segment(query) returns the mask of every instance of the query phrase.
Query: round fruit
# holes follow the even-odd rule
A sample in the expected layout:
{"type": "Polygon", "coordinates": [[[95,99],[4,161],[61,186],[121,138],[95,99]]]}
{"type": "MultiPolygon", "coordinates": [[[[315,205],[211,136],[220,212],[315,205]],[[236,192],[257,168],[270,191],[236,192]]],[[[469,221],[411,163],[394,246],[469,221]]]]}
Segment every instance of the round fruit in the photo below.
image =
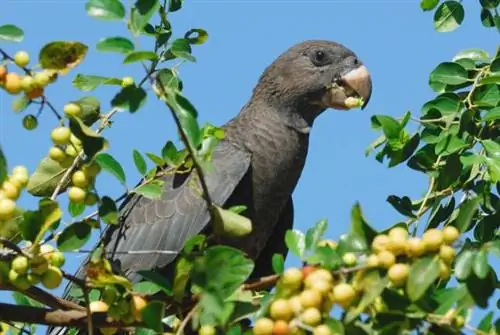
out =
{"type": "Polygon", "coordinates": [[[403,263],[397,263],[390,267],[388,271],[388,276],[391,281],[394,285],[399,286],[403,285],[406,281],[408,277],[409,273],[409,267],[407,264],[403,263]]]}
{"type": "Polygon", "coordinates": [[[343,255],[342,259],[345,265],[349,266],[353,266],[356,265],[357,261],[356,256],[355,254],[351,252],[348,252],[343,255]]]}
{"type": "Polygon", "coordinates": [[[18,187],[8,180],[2,184],[2,190],[4,191],[4,195],[8,198],[14,200],[15,200],[19,197],[20,193],[20,191],[18,187]]]}
{"type": "Polygon", "coordinates": [[[53,289],[57,288],[61,284],[63,277],[61,270],[58,268],[53,266],[49,266],[46,272],[42,275],[42,279],[41,281],[44,287],[48,289],[53,289]]]}
{"type": "Polygon", "coordinates": [[[47,259],[45,257],[41,256],[37,256],[32,259],[31,266],[31,271],[36,274],[41,275],[45,273],[48,269],[49,267],[49,263],[47,259]]]}
{"type": "Polygon", "coordinates": [[[29,59],[29,54],[25,51],[18,51],[14,56],[14,63],[20,67],[24,67],[29,64],[30,58],[29,59]]]}
{"type": "Polygon", "coordinates": [[[71,132],[69,128],[60,126],[52,130],[51,134],[51,138],[54,144],[63,145],[69,143],[71,132]]]}
{"type": "Polygon", "coordinates": [[[84,202],[87,192],[81,188],[73,186],[72,188],[71,186],[68,192],[69,199],[74,203],[79,204],[84,202]]]}
{"type": "Polygon", "coordinates": [[[40,97],[43,96],[44,92],[44,89],[42,88],[36,87],[26,92],[26,96],[30,99],[32,100],[40,97]]]}
{"type": "Polygon", "coordinates": [[[312,272],[316,270],[315,267],[308,265],[304,267],[303,268],[302,270],[303,276],[304,281],[312,272]]]}
{"type": "Polygon", "coordinates": [[[391,236],[393,237],[389,237],[389,242],[386,247],[387,251],[391,252],[395,255],[400,255],[406,253],[407,241],[406,239],[402,239],[401,236],[391,236]]]}
{"type": "Polygon", "coordinates": [[[21,80],[21,88],[26,92],[27,92],[33,89],[35,84],[34,78],[32,76],[26,75],[27,76],[23,76],[21,80]]]}
{"type": "Polygon", "coordinates": [[[82,142],[79,138],[72,133],[71,132],[70,141],[73,145],[74,145],[78,147],[81,147],[83,143],[82,142]]]}
{"type": "Polygon", "coordinates": [[[362,99],[354,97],[347,97],[344,101],[344,105],[348,108],[354,108],[361,107],[363,103],[362,101],[363,101],[362,99]]]}
{"type": "Polygon", "coordinates": [[[37,117],[31,114],[29,114],[24,117],[22,121],[24,128],[28,130],[32,130],[36,129],[38,125],[38,121],[37,117]]]}
{"type": "Polygon", "coordinates": [[[373,239],[372,244],[372,249],[377,253],[381,252],[385,250],[386,250],[386,246],[389,244],[390,240],[388,236],[381,234],[383,235],[378,235],[373,239]]]}
{"type": "Polygon", "coordinates": [[[333,249],[336,249],[338,245],[339,244],[335,241],[331,240],[323,240],[319,242],[318,241],[318,246],[321,247],[329,247],[333,249]]]}
{"type": "Polygon", "coordinates": [[[272,319],[277,320],[283,320],[287,321],[291,319],[293,316],[293,312],[287,300],[285,299],[277,299],[271,304],[270,309],[270,315],[272,319]]]}
{"type": "Polygon", "coordinates": [[[465,325],[465,318],[463,316],[459,315],[457,315],[453,321],[453,323],[455,327],[460,329],[461,328],[465,325]]]}
{"type": "Polygon", "coordinates": [[[107,312],[109,308],[108,304],[102,301],[93,301],[89,303],[89,308],[91,312],[92,313],[103,312],[107,312]]]}
{"type": "Polygon", "coordinates": [[[48,244],[44,244],[40,246],[40,254],[48,259],[47,257],[55,251],[55,249],[52,245],[48,244]]]}
{"type": "Polygon", "coordinates": [[[383,251],[378,254],[378,260],[380,265],[385,268],[390,268],[394,263],[395,265],[396,258],[393,253],[392,253],[388,251],[383,251]]]}
{"type": "Polygon", "coordinates": [[[405,228],[401,227],[394,227],[389,231],[388,236],[390,239],[405,240],[408,238],[408,232],[405,228]]]}
{"type": "Polygon", "coordinates": [[[314,328],[313,335],[332,335],[332,332],[328,326],[323,324],[324,325],[320,325],[314,328]]]}
{"type": "Polygon", "coordinates": [[[98,198],[96,194],[94,193],[88,193],[84,201],[86,206],[94,206],[98,202],[98,198]]]}
{"type": "Polygon", "coordinates": [[[77,116],[81,113],[81,109],[80,106],[74,103],[69,103],[64,106],[64,113],[68,116],[77,116]]]}
{"type": "Polygon", "coordinates": [[[275,335],[285,335],[289,334],[289,327],[288,322],[281,320],[279,320],[274,323],[273,331],[272,334],[275,335]]]}
{"type": "Polygon", "coordinates": [[[4,86],[5,90],[9,93],[12,94],[16,94],[20,93],[22,89],[21,84],[21,78],[17,73],[13,72],[10,72],[6,74],[4,81],[5,81],[4,86]]]}
{"type": "Polygon", "coordinates": [[[69,145],[67,146],[66,147],[65,152],[68,156],[72,157],[76,157],[78,154],[77,150],[73,145],[69,145]]]}
{"type": "Polygon", "coordinates": [[[8,220],[12,218],[14,216],[16,208],[16,203],[12,200],[8,198],[3,198],[5,199],[0,199],[0,220],[8,220]]]}
{"type": "Polygon", "coordinates": [[[317,291],[323,295],[326,295],[332,288],[332,284],[326,280],[318,279],[312,283],[312,285],[310,288],[317,291]]]}
{"type": "Polygon", "coordinates": [[[50,78],[46,71],[43,71],[35,73],[34,78],[35,82],[38,87],[42,88],[48,85],[50,81],[50,78]]]}
{"type": "Polygon", "coordinates": [[[320,268],[312,272],[305,280],[306,287],[307,286],[309,281],[313,282],[317,280],[323,280],[332,283],[333,281],[333,277],[331,273],[328,270],[320,268]]]}
{"type": "Polygon", "coordinates": [[[53,160],[57,162],[61,162],[65,160],[67,157],[66,153],[61,149],[61,148],[53,146],[55,147],[51,147],[49,151],[49,157],[53,160]]]}
{"type": "Polygon", "coordinates": [[[108,328],[100,328],[99,331],[100,331],[102,335],[113,335],[119,330],[116,328],[112,328],[106,327],[108,328]]]}
{"type": "Polygon", "coordinates": [[[283,273],[282,282],[282,284],[286,287],[294,290],[300,288],[300,287],[302,283],[302,272],[300,269],[296,268],[289,268],[283,273]]]}
{"type": "Polygon", "coordinates": [[[406,249],[408,255],[412,257],[418,257],[424,254],[425,250],[425,245],[423,241],[421,239],[417,238],[410,238],[407,242],[406,249]]]}
{"type": "Polygon", "coordinates": [[[371,268],[375,268],[379,266],[379,257],[377,255],[373,254],[372,254],[367,258],[366,265],[371,268]]]}
{"type": "Polygon", "coordinates": [[[29,265],[29,261],[27,257],[23,256],[17,256],[12,260],[11,267],[15,272],[19,274],[23,274],[26,273],[29,265]]]}
{"type": "Polygon", "coordinates": [[[456,241],[459,237],[460,233],[459,233],[458,229],[453,226],[446,226],[443,230],[443,238],[445,243],[450,245],[456,241]]]}
{"type": "Polygon", "coordinates": [[[440,261],[440,272],[439,276],[442,280],[446,280],[450,278],[451,274],[451,270],[449,266],[443,261],[440,261]]]}
{"type": "Polygon", "coordinates": [[[83,171],[79,170],[78,169],[72,176],[72,181],[73,185],[78,187],[83,188],[87,187],[89,185],[89,181],[87,177],[83,171]]]}
{"type": "Polygon", "coordinates": [[[3,81],[4,80],[7,73],[8,73],[7,69],[4,65],[0,65],[0,81],[3,81]]]}
{"type": "Polygon", "coordinates": [[[100,173],[101,169],[100,165],[96,162],[92,162],[82,167],[82,171],[89,177],[87,178],[93,178],[97,176],[100,173]]]}
{"type": "Polygon", "coordinates": [[[55,251],[57,252],[52,253],[49,260],[51,265],[61,268],[64,264],[65,262],[65,257],[63,253],[59,251],[55,251]]]}
{"type": "Polygon", "coordinates": [[[32,286],[28,280],[27,276],[17,273],[15,270],[11,269],[8,274],[9,280],[15,287],[21,290],[26,290],[32,286]]]}
{"type": "Polygon", "coordinates": [[[29,273],[31,274],[27,274],[26,277],[28,281],[31,285],[36,285],[40,283],[41,279],[40,275],[35,274],[33,273],[29,273]]]}
{"type": "Polygon", "coordinates": [[[133,295],[131,301],[131,310],[133,315],[137,321],[142,321],[142,317],[141,312],[147,305],[147,301],[143,298],[141,296],[133,295]]]}
{"type": "Polygon", "coordinates": [[[452,263],[455,258],[456,254],[456,252],[454,248],[448,245],[442,245],[440,249],[439,257],[445,262],[449,264],[452,263]]]}
{"type": "Polygon", "coordinates": [[[259,318],[255,323],[253,330],[254,335],[272,335],[274,324],[274,323],[271,319],[267,318],[259,318]]]}
{"type": "Polygon", "coordinates": [[[299,296],[296,295],[289,298],[288,303],[293,312],[297,315],[298,314],[303,310],[303,305],[302,307],[301,301],[299,296]]]}
{"type": "Polygon", "coordinates": [[[15,166],[12,170],[12,174],[14,175],[18,175],[16,174],[27,176],[29,175],[29,171],[28,170],[25,166],[19,165],[17,166],[15,166]]]}
{"type": "Polygon", "coordinates": [[[321,294],[317,291],[313,289],[307,289],[303,291],[302,291],[300,295],[300,299],[301,305],[305,308],[314,307],[319,308],[321,304],[322,299],[321,294]]]}
{"type": "Polygon", "coordinates": [[[355,291],[353,287],[349,284],[345,283],[341,283],[337,285],[336,285],[333,290],[334,296],[335,301],[340,305],[344,307],[345,307],[349,306],[352,301],[354,300],[355,296],[355,291]]]}
{"type": "Polygon", "coordinates": [[[316,308],[311,307],[304,310],[304,311],[300,316],[300,320],[307,325],[312,326],[317,326],[321,321],[321,315],[320,311],[316,308]]]}
{"type": "Polygon", "coordinates": [[[122,79],[122,86],[125,87],[129,86],[134,84],[134,79],[132,77],[128,76],[122,79]]]}
{"type": "Polygon", "coordinates": [[[426,250],[431,251],[438,251],[443,243],[444,239],[442,231],[439,230],[434,228],[431,228],[424,233],[422,239],[425,244],[426,250]]]}
{"type": "Polygon", "coordinates": [[[21,188],[26,186],[29,180],[29,176],[27,175],[17,174],[13,174],[8,180],[18,188],[21,188]]]}

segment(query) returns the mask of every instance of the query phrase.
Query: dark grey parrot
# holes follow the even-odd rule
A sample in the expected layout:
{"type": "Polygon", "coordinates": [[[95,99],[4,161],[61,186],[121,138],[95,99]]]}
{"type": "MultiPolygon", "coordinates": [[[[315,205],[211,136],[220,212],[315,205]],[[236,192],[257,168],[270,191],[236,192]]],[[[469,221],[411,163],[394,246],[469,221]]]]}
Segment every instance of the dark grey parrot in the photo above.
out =
{"type": "MultiPolygon", "coordinates": [[[[224,125],[225,137],[216,147],[213,154],[214,169],[205,176],[210,195],[214,203],[225,208],[235,205],[244,205],[248,208],[241,214],[252,220],[253,228],[251,233],[245,237],[233,238],[223,237],[216,242],[242,249],[256,264],[251,277],[259,277],[272,274],[271,255],[278,253],[286,257],[287,249],[284,240],[284,233],[293,226],[293,207],[292,194],[302,173],[308,152],[310,131],[316,117],[329,108],[340,110],[351,109],[345,100],[350,97],[363,98],[363,109],[370,99],[372,87],[371,78],[366,68],[354,52],[342,45],[331,41],[313,40],[297,44],[279,56],[262,74],[249,100],[238,115],[224,125]]],[[[136,282],[142,278],[134,272],[139,270],[164,269],[175,262],[176,254],[136,255],[123,253],[128,251],[151,250],[181,251],[186,240],[198,233],[211,233],[211,218],[205,201],[197,190],[190,186],[191,174],[175,174],[162,177],[165,182],[161,199],[153,200],[134,194],[129,195],[120,208],[119,225],[109,227],[104,236],[106,254],[125,276],[136,282]]],[[[85,271],[84,264],[75,275],[83,278],[85,271]]],[[[50,334],[55,334],[62,328],[53,328],[50,334]]]]}

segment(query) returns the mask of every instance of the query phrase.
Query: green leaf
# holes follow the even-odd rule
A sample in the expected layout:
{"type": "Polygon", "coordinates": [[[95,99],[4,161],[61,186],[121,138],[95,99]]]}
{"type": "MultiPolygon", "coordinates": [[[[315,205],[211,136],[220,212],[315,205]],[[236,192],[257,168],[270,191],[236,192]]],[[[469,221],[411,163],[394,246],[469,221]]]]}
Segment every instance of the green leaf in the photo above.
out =
{"type": "Polygon", "coordinates": [[[105,139],[83,123],[81,119],[73,117],[69,117],[69,127],[71,131],[76,137],[82,141],[83,149],[84,153],[88,158],[92,158],[99,152],[107,148],[108,144],[107,140],[105,139]]]}
{"type": "Polygon", "coordinates": [[[483,279],[479,278],[473,273],[469,276],[466,283],[469,293],[472,297],[476,305],[484,309],[488,307],[488,301],[494,292],[497,284],[497,280],[495,272],[491,269],[488,273],[487,277],[483,279]]]}
{"type": "Polygon", "coordinates": [[[500,73],[500,56],[498,56],[491,62],[490,67],[490,71],[494,73],[500,73]]]}
{"type": "Polygon", "coordinates": [[[485,279],[488,274],[489,270],[490,270],[488,262],[488,255],[487,250],[483,249],[479,251],[475,254],[475,255],[473,263],[473,270],[477,277],[481,279],[485,279]]]}
{"type": "Polygon", "coordinates": [[[415,261],[411,266],[406,287],[409,298],[413,301],[417,301],[424,295],[427,290],[435,281],[439,277],[440,269],[439,257],[428,256],[415,261]]]}
{"type": "Polygon", "coordinates": [[[470,59],[476,61],[480,61],[485,62],[489,61],[490,56],[489,56],[488,52],[482,49],[476,48],[471,48],[459,52],[453,59],[454,62],[461,59],[470,59]]]}
{"type": "Polygon", "coordinates": [[[45,69],[60,70],[58,71],[66,72],[75,67],[82,62],[86,55],[88,50],[88,46],[82,43],[73,41],[55,41],[44,45],[41,49],[38,56],[39,62],[42,68],[45,69]]]}
{"type": "Polygon", "coordinates": [[[114,157],[107,153],[101,153],[96,155],[95,159],[102,169],[110,173],[118,179],[121,184],[125,185],[126,181],[126,176],[124,171],[122,167],[118,161],[114,157]]]}
{"type": "Polygon", "coordinates": [[[86,206],[84,205],[86,204],[76,204],[72,202],[69,202],[68,207],[68,211],[72,217],[76,217],[80,215],[84,212],[86,206]]]}
{"type": "Polygon", "coordinates": [[[455,275],[457,279],[462,281],[468,278],[472,270],[473,263],[475,256],[475,251],[468,249],[463,249],[457,256],[455,263],[455,275]]]}
{"type": "Polygon", "coordinates": [[[208,38],[208,34],[205,30],[196,28],[197,29],[190,29],[190,30],[186,32],[184,37],[190,44],[194,44],[199,45],[205,43],[208,38]]]}
{"type": "Polygon", "coordinates": [[[24,37],[24,31],[20,28],[17,26],[10,24],[6,24],[8,25],[4,25],[0,26],[0,40],[8,41],[12,42],[16,42],[18,43],[23,41],[24,37]]]}
{"type": "Polygon", "coordinates": [[[192,50],[191,49],[189,40],[182,38],[181,39],[177,39],[172,42],[172,45],[170,50],[172,54],[178,58],[182,58],[188,60],[192,62],[193,62],[197,61],[195,57],[191,55],[192,50]]]}
{"type": "Polygon", "coordinates": [[[76,222],[66,227],[58,238],[57,243],[58,248],[62,251],[70,251],[78,249],[82,247],[89,239],[91,235],[91,226],[84,222],[76,222]]]}
{"type": "Polygon", "coordinates": [[[393,195],[389,195],[391,196],[388,196],[387,200],[397,211],[403,215],[410,217],[415,217],[415,216],[412,211],[412,203],[410,198],[406,196],[400,197],[393,195]]]}
{"type": "Polygon", "coordinates": [[[155,164],[159,166],[161,166],[165,164],[165,163],[162,158],[152,153],[148,152],[144,154],[155,164]]]}
{"type": "Polygon", "coordinates": [[[43,223],[42,219],[39,214],[39,211],[25,211],[23,214],[23,220],[20,222],[19,227],[23,239],[32,242],[35,240],[41,228],[43,223]]]}
{"type": "Polygon", "coordinates": [[[326,231],[328,226],[328,224],[327,220],[320,220],[312,227],[307,230],[305,238],[305,248],[308,249],[315,249],[318,243],[322,238],[326,231]]]}
{"type": "MultiPolygon", "coordinates": [[[[439,111],[442,116],[453,116],[460,112],[464,106],[464,105],[459,96],[455,94],[449,93],[445,93],[440,95],[434,99],[425,103],[422,108],[422,113],[427,115],[431,113],[435,109],[439,111]]],[[[428,117],[435,118],[430,116],[428,117]]]]}
{"type": "Polygon", "coordinates": [[[93,96],[85,96],[77,100],[71,101],[71,102],[76,104],[80,107],[81,111],[78,117],[85,125],[90,126],[100,119],[100,103],[98,99],[93,96]]]}
{"type": "Polygon", "coordinates": [[[110,224],[114,224],[118,223],[118,217],[119,215],[117,207],[115,202],[111,198],[107,196],[103,196],[100,200],[100,203],[98,208],[98,212],[99,216],[105,223],[110,224]]]}
{"type": "Polygon", "coordinates": [[[141,315],[146,325],[157,332],[162,333],[163,329],[162,319],[164,318],[164,313],[165,307],[163,302],[157,301],[152,301],[147,304],[147,306],[141,311],[141,315]]]}
{"type": "Polygon", "coordinates": [[[273,269],[276,274],[282,274],[284,271],[284,260],[283,255],[279,254],[274,254],[272,258],[272,265],[273,269]]]}
{"type": "Polygon", "coordinates": [[[133,113],[139,110],[143,106],[146,101],[147,95],[146,91],[142,87],[132,86],[127,86],[120,91],[111,101],[111,105],[114,107],[117,107],[130,110],[129,112],[133,113]]]}
{"type": "Polygon", "coordinates": [[[423,11],[428,11],[432,10],[438,5],[439,1],[440,0],[421,0],[420,2],[420,6],[423,11]]]}
{"type": "Polygon", "coordinates": [[[177,75],[170,69],[162,69],[157,73],[157,77],[164,87],[164,88],[167,92],[168,90],[181,91],[182,89],[182,83],[177,75]]]}
{"type": "Polygon", "coordinates": [[[499,120],[500,118],[500,107],[496,107],[488,111],[484,117],[482,118],[484,122],[485,121],[490,121],[499,120]]]}
{"type": "Polygon", "coordinates": [[[137,0],[134,6],[131,10],[131,20],[130,29],[135,35],[139,35],[143,30],[147,23],[148,24],[153,15],[157,12],[160,7],[160,3],[159,0],[137,0]]]}
{"type": "Polygon", "coordinates": [[[85,6],[86,11],[88,15],[101,19],[108,20],[119,20],[125,18],[125,8],[122,3],[118,0],[88,0],[85,6]]]}
{"type": "Polygon", "coordinates": [[[0,185],[7,179],[8,175],[7,161],[2,149],[0,145],[0,185]]]}
{"type": "Polygon", "coordinates": [[[43,198],[39,200],[39,209],[35,213],[38,222],[41,222],[41,226],[33,243],[36,244],[40,242],[47,231],[53,228],[58,225],[63,213],[59,206],[59,202],[47,198],[43,198]]]}
{"type": "Polygon", "coordinates": [[[121,85],[122,82],[121,79],[115,78],[106,77],[94,75],[87,75],[79,74],[73,79],[72,83],[74,87],[79,89],[83,91],[90,91],[95,90],[98,86],[103,85],[121,85]]]}
{"type": "Polygon", "coordinates": [[[153,61],[158,60],[158,56],[155,52],[149,51],[135,51],[130,53],[129,53],[125,58],[123,62],[124,64],[128,64],[136,62],[148,60],[153,61]]]}
{"type": "MultiPolygon", "coordinates": [[[[67,169],[62,167],[59,163],[47,157],[40,162],[35,171],[30,177],[29,181],[27,185],[27,190],[31,195],[36,196],[51,196],[54,191],[56,187],[60,182],[67,169]]],[[[61,192],[64,191],[69,184],[70,180],[66,181],[61,189],[61,192]]]]}
{"type": "Polygon", "coordinates": [[[477,87],[472,96],[473,103],[478,106],[485,107],[495,107],[500,104],[500,85],[494,84],[487,84],[477,87]]]}
{"type": "Polygon", "coordinates": [[[481,143],[484,148],[485,149],[488,156],[494,159],[500,159],[500,144],[492,140],[489,139],[481,141],[481,143]]]}
{"type": "Polygon", "coordinates": [[[467,294],[467,290],[464,284],[460,286],[449,288],[445,288],[438,291],[433,295],[434,300],[439,303],[439,307],[435,309],[434,313],[440,315],[444,315],[460,300],[467,294]]]}
{"type": "Polygon", "coordinates": [[[488,173],[490,178],[492,182],[497,183],[500,179],[500,160],[498,159],[487,158],[489,157],[485,158],[485,161],[488,167],[488,173]]]}
{"type": "Polygon", "coordinates": [[[182,6],[182,2],[183,4],[184,0],[170,0],[169,3],[169,11],[172,12],[178,11],[182,6]]]}
{"type": "Polygon", "coordinates": [[[492,84],[500,84],[500,74],[496,73],[498,74],[490,74],[480,80],[479,82],[481,85],[492,84]]]}
{"type": "Polygon", "coordinates": [[[459,213],[457,218],[454,222],[454,226],[461,232],[467,231],[470,225],[471,221],[478,209],[479,204],[481,200],[479,196],[465,200],[460,206],[459,213]]]}
{"type": "Polygon", "coordinates": [[[495,25],[495,19],[491,12],[487,9],[483,8],[481,9],[480,18],[482,23],[484,27],[489,28],[494,27],[495,25]]]}
{"type": "Polygon", "coordinates": [[[430,77],[430,81],[439,82],[444,84],[453,85],[457,85],[462,84],[468,81],[468,74],[466,69],[460,65],[456,63],[449,62],[445,62],[440,64],[431,72],[430,77]]]}
{"type": "Polygon", "coordinates": [[[161,290],[160,286],[153,282],[147,281],[137,282],[133,287],[133,291],[142,294],[151,295],[155,294],[161,290]]]}
{"type": "Polygon", "coordinates": [[[370,245],[373,239],[377,234],[377,233],[368,223],[365,219],[362,212],[360,204],[356,203],[351,210],[351,232],[364,239],[366,244],[370,245]]]}
{"type": "Polygon", "coordinates": [[[173,281],[173,296],[176,301],[181,302],[186,292],[186,287],[189,281],[191,272],[193,267],[193,262],[189,260],[185,257],[180,257],[177,261],[175,265],[175,275],[173,281]]]}
{"type": "Polygon", "coordinates": [[[216,205],[212,205],[211,211],[214,216],[214,230],[215,234],[222,236],[235,237],[240,237],[245,236],[251,233],[253,229],[251,220],[244,216],[228,210],[222,208],[216,205]]]}
{"type": "Polygon", "coordinates": [[[376,127],[381,127],[383,131],[386,138],[389,139],[399,139],[399,135],[402,129],[401,125],[397,120],[390,116],[384,115],[374,115],[371,119],[372,125],[376,127]]]}
{"type": "Polygon", "coordinates": [[[288,230],[285,235],[285,241],[288,248],[292,254],[300,258],[302,258],[304,254],[305,248],[305,236],[301,231],[297,230],[288,230]]]}
{"type": "Polygon", "coordinates": [[[487,333],[491,331],[493,326],[493,319],[494,315],[493,311],[491,311],[487,314],[486,314],[479,324],[477,328],[480,331],[487,333]]]}
{"type": "Polygon", "coordinates": [[[468,144],[458,137],[450,134],[450,135],[441,138],[441,140],[436,144],[435,151],[436,155],[446,156],[457,152],[464,148],[468,148],[468,144]]]}
{"type": "Polygon", "coordinates": [[[254,264],[251,259],[246,258],[240,250],[230,247],[221,245],[217,245],[206,249],[204,256],[200,257],[195,261],[191,279],[193,283],[201,287],[204,291],[211,292],[217,292],[217,296],[223,299],[229,297],[248,277],[252,272],[254,268],[254,264]]]}
{"type": "Polygon", "coordinates": [[[500,2],[500,0],[480,0],[480,2],[481,6],[485,8],[494,9],[499,6],[500,2]]]}
{"type": "Polygon", "coordinates": [[[195,108],[188,99],[183,96],[177,92],[172,93],[174,94],[167,94],[167,100],[170,106],[178,117],[181,125],[182,130],[187,137],[189,142],[192,147],[197,148],[200,144],[202,139],[201,132],[200,128],[197,121],[197,112],[195,108]]]}
{"type": "Polygon", "coordinates": [[[465,14],[464,9],[462,5],[456,1],[444,1],[437,9],[434,15],[434,27],[436,31],[441,32],[450,32],[458,28],[462,24],[465,14]]]}
{"type": "Polygon", "coordinates": [[[113,37],[103,38],[97,42],[96,48],[98,51],[107,52],[115,52],[120,53],[127,54],[131,52],[135,49],[133,42],[128,39],[124,37],[118,36],[113,37]]]}
{"type": "Polygon", "coordinates": [[[135,149],[133,151],[133,157],[134,163],[137,169],[141,175],[145,175],[147,171],[147,164],[140,152],[135,149]]]}
{"type": "Polygon", "coordinates": [[[139,185],[130,192],[135,193],[136,193],[141,195],[146,198],[156,200],[161,199],[161,198],[163,191],[163,182],[162,182],[158,180],[155,180],[148,183],[139,185]]]}
{"type": "Polygon", "coordinates": [[[306,262],[309,264],[318,264],[325,268],[330,270],[334,269],[338,269],[338,267],[343,263],[340,257],[334,249],[328,246],[320,246],[315,249],[313,253],[306,258],[306,262]]]}
{"type": "Polygon", "coordinates": [[[159,286],[163,292],[169,296],[171,296],[172,292],[172,287],[168,279],[158,273],[154,271],[145,270],[141,270],[136,272],[145,279],[159,286]]]}

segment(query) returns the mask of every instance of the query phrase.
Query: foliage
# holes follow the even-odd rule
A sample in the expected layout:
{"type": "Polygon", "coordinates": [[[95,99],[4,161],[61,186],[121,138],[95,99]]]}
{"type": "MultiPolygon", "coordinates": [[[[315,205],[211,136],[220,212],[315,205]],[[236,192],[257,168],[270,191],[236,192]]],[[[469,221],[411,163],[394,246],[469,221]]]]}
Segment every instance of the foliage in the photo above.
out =
{"type": "MultiPolygon", "coordinates": [[[[138,50],[131,37],[106,35],[96,43],[96,51],[122,54],[124,66],[144,65],[146,76],[136,83],[133,78],[78,73],[73,76],[72,86],[86,94],[107,85],[116,89],[107,112],[100,110],[104,104],[91,94],[67,103],[61,115],[44,94],[44,88],[56,82],[59,75],[74,72],[85,59],[90,46],[74,41],[51,41],[40,49],[37,66],[29,67],[29,55],[21,52],[11,57],[0,48],[0,88],[16,97],[12,110],[24,115],[22,122],[27,130],[35,128],[40,113],[52,112],[58,121],[51,135],[53,145],[31,176],[22,165],[8,169],[8,159],[0,148],[0,289],[12,291],[17,305],[40,309],[55,308],[67,319],[84,316],[89,308],[94,314],[105,313],[111,318],[91,318],[90,325],[106,329],[110,335],[122,326],[137,325],[139,333],[162,332],[169,329],[179,333],[188,328],[199,329],[200,334],[214,334],[216,329],[227,334],[392,334],[412,330],[428,334],[459,334],[463,328],[479,334],[499,333],[500,322],[491,311],[476,325],[467,324],[474,308],[489,308],[499,280],[489,258],[500,255],[499,223],[500,141],[500,47],[494,56],[481,49],[466,49],[437,65],[429,75],[429,86],[437,95],[423,104],[419,115],[408,112],[398,119],[388,115],[374,115],[371,120],[374,129],[383,133],[367,148],[366,155],[375,152],[375,159],[392,167],[404,165],[429,177],[429,188],[421,200],[402,195],[390,195],[387,200],[405,219],[380,232],[373,229],[357,203],[352,207],[350,229],[336,241],[325,238],[328,222],[322,219],[305,232],[290,229],[284,238],[292,256],[304,262],[302,269],[286,268],[282,255],[274,255],[272,262],[276,275],[248,283],[254,264],[239,250],[223,245],[207,246],[209,236],[197,235],[187,241],[176,262],[174,275],[168,278],[152,270],[139,272],[145,281],[135,284],[115,272],[99,244],[93,252],[85,281],[63,272],[64,253],[85,248],[92,232],[119,223],[119,205],[131,192],[156,200],[163,191],[162,174],[188,168],[196,170],[218,234],[242,236],[252,231],[252,223],[241,215],[243,205],[225,209],[211,202],[203,177],[210,168],[211,151],[225,133],[213,125],[199,126],[197,110],[185,95],[178,69],[184,62],[196,62],[194,51],[208,39],[208,32],[197,27],[176,38],[169,18],[182,9],[183,1],[138,0],[128,8],[119,0],[87,0],[84,8],[91,18],[108,21],[125,21],[132,36],[144,36],[154,40],[154,50],[138,50]],[[107,150],[109,144],[105,132],[117,111],[140,112],[149,97],[145,84],[151,83],[154,93],[170,111],[185,148],[179,149],[169,140],[159,154],[131,149],[131,157],[143,180],[133,188],[127,189],[127,172],[107,150]],[[125,194],[115,200],[100,189],[95,177],[102,172],[110,173],[125,189],[125,194]],[[79,300],[80,306],[47,292],[61,285],[63,277],[73,282],[72,296],[79,300]],[[37,208],[24,209],[15,204],[23,190],[39,199],[37,208]],[[66,195],[71,202],[67,210],[74,221],[64,222],[59,200],[66,195]],[[39,114],[26,114],[36,103],[39,114]],[[253,328],[240,321],[249,318],[254,321],[253,328]],[[418,124],[417,130],[410,130],[411,121],[418,124]]],[[[460,27],[466,14],[460,1],[420,0],[421,10],[434,12],[434,27],[437,32],[450,32],[460,27]]],[[[499,0],[481,0],[480,23],[486,28],[500,30],[499,0]]],[[[1,303],[2,328],[15,326],[34,333],[22,313],[8,313],[17,306],[1,303]]],[[[23,42],[23,29],[9,23],[0,26],[0,42],[23,42]]],[[[54,319],[40,317],[36,324],[54,324],[54,319]]]]}

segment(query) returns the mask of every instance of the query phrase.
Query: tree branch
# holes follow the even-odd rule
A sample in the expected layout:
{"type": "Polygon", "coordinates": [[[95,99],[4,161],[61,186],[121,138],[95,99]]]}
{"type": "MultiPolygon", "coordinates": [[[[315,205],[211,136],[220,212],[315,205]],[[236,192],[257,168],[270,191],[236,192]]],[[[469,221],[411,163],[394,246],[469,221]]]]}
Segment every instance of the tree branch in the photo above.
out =
{"type": "MultiPolygon", "coordinates": [[[[84,307],[72,302],[53,295],[35,286],[33,286],[28,289],[22,292],[22,293],[30,298],[35,300],[48,306],[55,309],[72,310],[72,309],[76,310],[85,311],[84,307]]],[[[0,286],[0,290],[17,291],[17,290],[13,285],[5,284],[0,286]]]]}

